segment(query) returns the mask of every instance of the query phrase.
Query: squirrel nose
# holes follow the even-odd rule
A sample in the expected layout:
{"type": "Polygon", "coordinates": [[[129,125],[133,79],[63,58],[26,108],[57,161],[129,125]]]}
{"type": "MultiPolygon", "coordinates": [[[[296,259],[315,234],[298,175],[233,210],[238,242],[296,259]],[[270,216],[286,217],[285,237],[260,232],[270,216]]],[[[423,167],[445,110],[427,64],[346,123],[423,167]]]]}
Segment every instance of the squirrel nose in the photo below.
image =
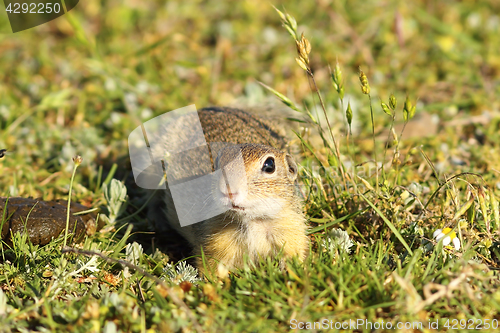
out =
{"type": "Polygon", "coordinates": [[[238,195],[238,191],[231,191],[230,185],[227,181],[226,179],[222,178],[220,182],[220,190],[223,196],[230,199],[230,200],[234,200],[234,198],[238,195]]]}
{"type": "Polygon", "coordinates": [[[229,197],[232,201],[238,194],[238,192],[224,192],[224,194],[223,192],[224,196],[229,197]]]}
{"type": "Polygon", "coordinates": [[[227,204],[237,205],[237,206],[241,205],[244,201],[246,196],[246,183],[241,184],[241,180],[237,179],[234,179],[234,177],[226,177],[222,176],[219,182],[219,190],[221,194],[221,197],[225,200],[227,204]]]}
{"type": "Polygon", "coordinates": [[[240,205],[244,203],[247,197],[248,193],[247,178],[243,162],[239,163],[237,160],[238,163],[234,163],[230,165],[223,167],[220,175],[218,187],[222,197],[227,201],[231,202],[234,205],[240,205]]]}
{"type": "Polygon", "coordinates": [[[228,192],[224,193],[223,191],[223,195],[225,198],[229,198],[230,201],[235,201],[236,197],[237,199],[238,193],[239,192],[235,192],[231,193],[232,192],[226,193],[228,192]]]}

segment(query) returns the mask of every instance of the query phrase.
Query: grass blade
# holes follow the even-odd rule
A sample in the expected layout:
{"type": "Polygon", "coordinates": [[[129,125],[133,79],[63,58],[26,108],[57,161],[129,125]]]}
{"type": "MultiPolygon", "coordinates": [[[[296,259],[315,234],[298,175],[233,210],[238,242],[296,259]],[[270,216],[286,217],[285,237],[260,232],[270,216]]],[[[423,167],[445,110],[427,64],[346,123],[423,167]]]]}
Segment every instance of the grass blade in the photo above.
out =
{"type": "Polygon", "coordinates": [[[395,227],[392,222],[389,221],[378,208],[361,193],[359,193],[359,196],[365,200],[377,213],[391,230],[406,249],[410,255],[414,255],[410,247],[399,232],[395,227]]]}

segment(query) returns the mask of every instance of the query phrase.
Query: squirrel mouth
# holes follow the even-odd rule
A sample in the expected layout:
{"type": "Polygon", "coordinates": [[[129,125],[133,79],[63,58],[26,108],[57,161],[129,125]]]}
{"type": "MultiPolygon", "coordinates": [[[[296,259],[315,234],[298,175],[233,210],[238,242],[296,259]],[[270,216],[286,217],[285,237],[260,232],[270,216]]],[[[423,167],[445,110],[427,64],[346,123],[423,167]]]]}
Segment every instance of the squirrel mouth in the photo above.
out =
{"type": "Polygon", "coordinates": [[[232,206],[231,209],[234,210],[239,210],[243,211],[246,210],[242,207],[232,204],[230,205],[232,206]]]}

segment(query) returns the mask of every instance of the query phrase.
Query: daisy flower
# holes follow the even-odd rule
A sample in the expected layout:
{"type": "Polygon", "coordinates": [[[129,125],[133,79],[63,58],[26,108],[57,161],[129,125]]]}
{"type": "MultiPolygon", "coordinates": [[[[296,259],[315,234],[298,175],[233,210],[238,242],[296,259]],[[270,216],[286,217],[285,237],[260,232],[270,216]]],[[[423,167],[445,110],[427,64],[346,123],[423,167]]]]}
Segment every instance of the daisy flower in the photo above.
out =
{"type": "Polygon", "coordinates": [[[454,248],[458,251],[459,250],[461,245],[459,240],[455,232],[450,228],[446,228],[442,229],[438,229],[433,233],[433,237],[436,241],[440,241],[444,236],[443,243],[443,245],[446,246],[450,245],[450,243],[453,243],[454,248]]]}

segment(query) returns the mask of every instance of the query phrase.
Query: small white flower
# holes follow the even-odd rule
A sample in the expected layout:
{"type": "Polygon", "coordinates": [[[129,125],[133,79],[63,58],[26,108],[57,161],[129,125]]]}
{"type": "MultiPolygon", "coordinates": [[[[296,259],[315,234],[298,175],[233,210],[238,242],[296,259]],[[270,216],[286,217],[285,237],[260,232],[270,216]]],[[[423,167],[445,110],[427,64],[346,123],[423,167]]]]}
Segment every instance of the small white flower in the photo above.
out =
{"type": "Polygon", "coordinates": [[[461,245],[459,240],[455,232],[450,228],[446,228],[442,229],[438,229],[433,233],[433,237],[436,241],[440,241],[444,236],[443,242],[443,245],[446,246],[450,245],[450,243],[453,243],[454,248],[458,251],[459,250],[461,245]]]}
{"type": "Polygon", "coordinates": [[[325,237],[322,242],[323,247],[324,247],[331,251],[335,251],[335,249],[339,249],[344,251],[349,254],[352,250],[350,248],[354,245],[353,241],[349,237],[347,232],[339,228],[334,228],[325,237]]]}
{"type": "Polygon", "coordinates": [[[140,261],[140,259],[143,253],[143,249],[141,245],[136,242],[135,242],[127,244],[125,251],[126,249],[126,259],[134,265],[139,265],[140,261]]]}
{"type": "Polygon", "coordinates": [[[169,279],[172,281],[177,278],[179,282],[183,281],[187,281],[194,284],[198,282],[200,279],[198,276],[198,270],[184,261],[183,261],[174,266],[171,264],[167,263],[163,270],[167,277],[169,279]]]}

